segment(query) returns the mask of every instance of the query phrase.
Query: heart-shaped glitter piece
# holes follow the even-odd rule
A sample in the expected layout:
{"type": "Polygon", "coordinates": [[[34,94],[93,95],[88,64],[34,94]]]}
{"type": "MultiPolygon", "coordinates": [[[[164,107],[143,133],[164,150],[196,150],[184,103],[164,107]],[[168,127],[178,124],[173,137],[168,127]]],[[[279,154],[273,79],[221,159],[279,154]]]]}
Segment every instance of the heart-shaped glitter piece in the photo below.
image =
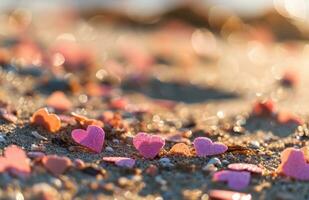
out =
{"type": "Polygon", "coordinates": [[[104,142],[105,137],[105,133],[103,129],[101,127],[93,125],[91,125],[87,127],[87,130],[80,129],[76,129],[72,131],[71,135],[74,141],[79,144],[97,153],[100,153],[102,149],[104,142]]]}
{"type": "Polygon", "coordinates": [[[225,144],[217,142],[212,142],[212,140],[206,137],[198,137],[194,139],[193,144],[196,151],[196,154],[201,157],[209,156],[212,155],[216,155],[224,153],[228,148],[225,144]]]}
{"type": "Polygon", "coordinates": [[[251,177],[250,172],[243,171],[243,172],[234,171],[228,170],[221,170],[223,171],[216,172],[213,177],[213,181],[222,181],[227,182],[227,183],[229,187],[230,188],[234,190],[241,190],[245,188],[249,185],[251,177]]]}
{"type": "Polygon", "coordinates": [[[159,153],[161,149],[165,144],[165,140],[159,136],[145,133],[143,132],[139,132],[133,139],[133,143],[135,147],[143,157],[148,158],[154,158],[159,153]]]}

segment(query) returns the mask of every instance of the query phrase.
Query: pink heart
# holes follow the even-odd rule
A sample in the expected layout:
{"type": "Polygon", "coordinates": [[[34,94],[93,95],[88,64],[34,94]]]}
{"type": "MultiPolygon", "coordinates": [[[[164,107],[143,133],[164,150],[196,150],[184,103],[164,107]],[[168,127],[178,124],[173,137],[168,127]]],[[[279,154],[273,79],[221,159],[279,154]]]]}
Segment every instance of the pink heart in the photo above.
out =
{"type": "Polygon", "coordinates": [[[277,172],[296,179],[301,180],[309,180],[309,165],[306,161],[305,157],[304,152],[299,149],[291,148],[286,148],[281,154],[281,164],[277,167],[277,172]]]}
{"type": "Polygon", "coordinates": [[[72,164],[71,160],[67,157],[66,156],[48,155],[49,156],[45,156],[42,160],[42,162],[45,168],[53,174],[53,175],[58,176],[60,175],[68,169],[72,164]]]}
{"type": "Polygon", "coordinates": [[[88,148],[93,151],[97,153],[100,153],[102,149],[105,137],[105,134],[104,130],[100,127],[93,125],[89,125],[86,131],[82,129],[76,129],[72,131],[71,135],[74,141],[83,146],[88,148]]]}
{"type": "Polygon", "coordinates": [[[103,157],[103,160],[108,162],[112,162],[116,164],[118,166],[122,167],[133,168],[133,167],[135,164],[135,160],[131,158],[123,157],[103,157]]]}
{"type": "Polygon", "coordinates": [[[213,143],[212,140],[206,137],[198,137],[194,139],[193,144],[197,155],[203,157],[210,155],[215,155],[220,154],[225,152],[228,148],[225,144],[217,142],[213,143]]]}
{"type": "Polygon", "coordinates": [[[227,182],[229,187],[232,189],[237,190],[241,190],[245,188],[249,185],[251,177],[250,172],[242,172],[226,170],[221,170],[223,171],[216,172],[213,177],[213,181],[222,181],[227,182]]]}
{"type": "Polygon", "coordinates": [[[133,139],[133,143],[135,147],[139,152],[140,154],[146,158],[153,158],[158,154],[160,150],[165,144],[165,140],[159,136],[155,135],[148,134],[143,132],[139,132],[133,139]]]}
{"type": "Polygon", "coordinates": [[[243,170],[255,173],[260,173],[260,175],[263,171],[263,169],[256,165],[247,163],[231,163],[233,164],[229,164],[228,167],[229,169],[239,171],[245,171],[243,170]]]}
{"type": "Polygon", "coordinates": [[[0,173],[6,171],[10,172],[12,174],[21,178],[25,178],[29,177],[30,173],[31,173],[30,162],[24,150],[23,150],[19,147],[15,145],[11,145],[5,149],[3,157],[0,157],[0,173]]]}

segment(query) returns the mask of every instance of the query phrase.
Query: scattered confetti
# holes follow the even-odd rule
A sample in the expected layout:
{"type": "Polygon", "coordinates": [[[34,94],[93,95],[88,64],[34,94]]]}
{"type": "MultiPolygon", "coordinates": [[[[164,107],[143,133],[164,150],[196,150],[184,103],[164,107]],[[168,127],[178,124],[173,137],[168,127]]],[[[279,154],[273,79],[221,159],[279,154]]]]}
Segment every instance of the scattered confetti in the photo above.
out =
{"type": "Polygon", "coordinates": [[[215,142],[213,144],[212,140],[206,137],[197,137],[196,139],[195,137],[193,144],[196,151],[196,154],[201,157],[212,155],[216,155],[221,154],[227,151],[228,147],[224,144],[223,143],[215,142]]]}
{"type": "Polygon", "coordinates": [[[118,166],[122,167],[133,168],[135,164],[135,160],[131,158],[123,157],[103,157],[103,160],[107,162],[112,162],[116,164],[118,166]]]}
{"type": "Polygon", "coordinates": [[[74,129],[71,134],[72,137],[75,142],[97,153],[100,153],[102,149],[104,142],[105,137],[105,133],[103,129],[99,127],[94,125],[91,125],[87,127],[87,130],[79,129],[74,129]]]}
{"type": "Polygon", "coordinates": [[[163,139],[159,136],[148,134],[143,132],[139,132],[133,139],[133,143],[135,147],[139,152],[140,154],[146,158],[153,158],[158,154],[161,149],[165,144],[165,140],[163,139]]]}
{"type": "Polygon", "coordinates": [[[61,127],[61,122],[59,117],[55,114],[49,114],[47,108],[42,108],[38,110],[32,115],[32,116],[30,120],[32,124],[43,126],[46,129],[51,132],[57,132],[61,127]]]}
{"type": "Polygon", "coordinates": [[[236,190],[241,190],[245,188],[249,185],[251,177],[250,172],[242,172],[226,170],[221,170],[223,171],[216,172],[213,176],[213,181],[223,181],[228,183],[229,188],[236,190]]]}

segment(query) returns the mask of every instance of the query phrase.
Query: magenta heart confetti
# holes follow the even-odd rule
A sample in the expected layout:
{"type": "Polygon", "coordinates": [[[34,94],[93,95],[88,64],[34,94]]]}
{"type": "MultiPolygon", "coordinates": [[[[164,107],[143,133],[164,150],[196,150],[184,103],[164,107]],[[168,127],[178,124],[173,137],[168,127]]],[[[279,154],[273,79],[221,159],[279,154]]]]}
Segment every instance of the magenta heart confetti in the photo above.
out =
{"type": "Polygon", "coordinates": [[[0,157],[0,173],[6,171],[7,171],[16,176],[20,178],[26,178],[30,176],[31,170],[30,166],[30,162],[24,150],[19,147],[15,145],[10,145],[12,146],[7,147],[4,152],[4,156],[0,157]]]}
{"type": "Polygon", "coordinates": [[[229,164],[228,167],[229,169],[239,171],[248,171],[250,172],[262,174],[263,173],[263,169],[258,166],[253,164],[243,163],[231,163],[233,164],[229,164]]]}
{"type": "Polygon", "coordinates": [[[309,164],[306,163],[304,152],[299,149],[291,148],[286,148],[281,154],[281,164],[278,166],[277,171],[279,173],[300,180],[309,180],[309,164]]]}
{"type": "Polygon", "coordinates": [[[104,130],[100,127],[93,125],[89,125],[87,128],[87,130],[80,129],[76,129],[72,131],[71,135],[74,141],[83,146],[88,148],[93,151],[97,153],[100,153],[104,144],[105,134],[104,130]]]}
{"type": "Polygon", "coordinates": [[[213,144],[212,140],[206,137],[198,137],[194,139],[193,144],[196,151],[196,153],[198,156],[203,157],[211,155],[216,155],[224,153],[228,148],[225,144],[217,142],[214,142],[213,144]]]}
{"type": "Polygon", "coordinates": [[[135,164],[135,160],[131,158],[125,157],[103,157],[103,160],[107,162],[112,162],[116,164],[118,166],[122,167],[133,168],[135,164]]]}
{"type": "Polygon", "coordinates": [[[143,157],[148,158],[154,158],[159,153],[161,148],[165,145],[165,140],[159,136],[155,135],[148,134],[143,132],[139,132],[133,139],[133,143],[135,147],[143,157]]]}
{"type": "Polygon", "coordinates": [[[242,172],[227,170],[221,170],[223,171],[216,172],[213,177],[213,181],[222,181],[227,182],[229,187],[232,189],[237,190],[241,190],[245,188],[249,185],[251,177],[250,172],[242,172]]]}
{"type": "Polygon", "coordinates": [[[251,194],[241,193],[232,191],[224,190],[210,190],[209,195],[211,198],[212,199],[229,200],[251,200],[252,198],[251,194]]]}

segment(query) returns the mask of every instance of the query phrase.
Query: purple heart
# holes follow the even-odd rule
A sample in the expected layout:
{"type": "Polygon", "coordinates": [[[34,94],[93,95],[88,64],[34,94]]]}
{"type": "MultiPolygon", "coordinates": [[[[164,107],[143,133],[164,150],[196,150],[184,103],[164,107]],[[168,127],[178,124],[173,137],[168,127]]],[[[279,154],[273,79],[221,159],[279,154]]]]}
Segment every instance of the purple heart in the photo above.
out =
{"type": "Polygon", "coordinates": [[[86,147],[95,152],[100,153],[102,149],[105,137],[105,133],[103,129],[100,127],[93,125],[89,125],[87,128],[87,130],[80,129],[76,129],[72,131],[71,135],[74,141],[83,146],[86,147]]]}
{"type": "Polygon", "coordinates": [[[148,133],[139,132],[133,139],[133,143],[135,147],[139,152],[142,155],[146,158],[153,158],[158,154],[160,150],[165,144],[165,140],[159,136],[155,135],[147,134],[148,133]]]}
{"type": "Polygon", "coordinates": [[[135,160],[131,158],[125,157],[103,157],[103,160],[107,162],[112,162],[116,164],[118,166],[122,167],[133,168],[133,167],[135,164],[135,160]]]}
{"type": "Polygon", "coordinates": [[[203,157],[210,155],[215,155],[223,153],[226,151],[227,151],[228,147],[224,144],[223,143],[215,142],[213,144],[212,140],[206,137],[196,137],[193,143],[197,155],[203,157]]]}
{"type": "Polygon", "coordinates": [[[242,172],[226,170],[221,170],[223,171],[216,172],[213,177],[213,181],[222,181],[227,182],[229,187],[232,189],[237,190],[241,190],[245,188],[249,185],[251,177],[250,172],[245,172],[247,171],[242,172]]]}

